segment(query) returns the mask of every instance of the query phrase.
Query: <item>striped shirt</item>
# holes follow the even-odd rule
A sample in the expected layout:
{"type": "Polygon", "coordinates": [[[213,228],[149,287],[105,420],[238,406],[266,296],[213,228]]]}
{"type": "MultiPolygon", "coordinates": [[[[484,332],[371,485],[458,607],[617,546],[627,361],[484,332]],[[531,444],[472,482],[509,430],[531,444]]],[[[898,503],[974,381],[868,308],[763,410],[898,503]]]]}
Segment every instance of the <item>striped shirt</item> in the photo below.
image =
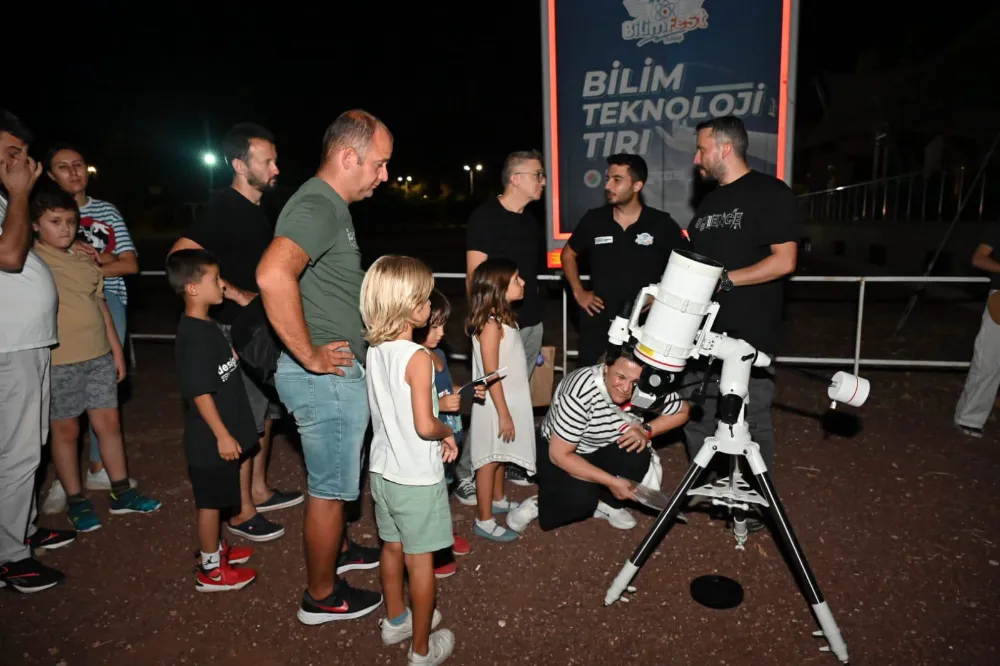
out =
{"type": "MultiPolygon", "coordinates": [[[[80,208],[80,224],[77,236],[102,253],[110,253],[116,255],[126,251],[137,252],[121,214],[115,206],[108,202],[88,197],[87,203],[80,208]]],[[[127,291],[124,278],[119,276],[107,277],[105,281],[105,291],[112,293],[120,299],[123,305],[127,303],[127,291]]]]}
{"type": "MultiPolygon", "coordinates": [[[[568,443],[577,445],[576,454],[585,455],[616,442],[630,422],[620,409],[604,398],[597,384],[591,365],[576,370],[565,377],[556,389],[551,406],[540,428],[541,436],[547,440],[555,433],[568,443]]],[[[677,393],[672,393],[667,398],[661,414],[668,415],[681,411],[683,401],[677,393]]]]}

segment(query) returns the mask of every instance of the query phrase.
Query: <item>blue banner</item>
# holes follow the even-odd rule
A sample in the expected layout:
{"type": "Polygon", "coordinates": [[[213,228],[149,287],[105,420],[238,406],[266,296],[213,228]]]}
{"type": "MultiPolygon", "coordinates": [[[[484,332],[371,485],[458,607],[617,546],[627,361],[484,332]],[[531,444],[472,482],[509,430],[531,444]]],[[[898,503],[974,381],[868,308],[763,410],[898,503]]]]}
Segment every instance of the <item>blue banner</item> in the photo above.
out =
{"type": "Polygon", "coordinates": [[[779,176],[779,118],[785,111],[781,97],[782,41],[790,2],[779,0],[542,0],[546,95],[546,130],[549,156],[549,251],[559,248],[585,212],[604,203],[604,180],[608,156],[620,152],[640,154],[646,161],[650,172],[643,191],[646,205],[667,211],[685,228],[690,219],[696,124],[709,118],[734,114],[743,120],[750,136],[749,161],[752,168],[779,176]]]}

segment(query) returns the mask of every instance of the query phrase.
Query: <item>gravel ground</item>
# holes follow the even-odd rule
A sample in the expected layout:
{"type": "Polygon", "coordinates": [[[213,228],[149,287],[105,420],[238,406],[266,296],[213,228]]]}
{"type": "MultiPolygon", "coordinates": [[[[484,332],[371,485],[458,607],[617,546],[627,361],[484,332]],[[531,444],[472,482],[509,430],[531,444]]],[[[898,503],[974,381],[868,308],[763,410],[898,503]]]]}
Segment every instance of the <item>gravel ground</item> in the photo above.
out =
{"type": "MultiPolygon", "coordinates": [[[[1000,426],[991,420],[983,440],[964,439],[950,423],[964,373],[870,371],[871,398],[863,408],[839,407],[835,433],[825,431],[826,386],[782,368],[776,398],[775,423],[779,441],[774,481],[807,557],[844,636],[854,664],[1000,664],[1000,541],[994,528],[1000,521],[1000,426]]],[[[294,616],[305,581],[301,506],[270,514],[288,529],[282,540],[258,546],[252,562],[260,578],[245,591],[207,596],[194,592],[194,510],[180,446],[181,410],[169,344],[141,343],[124,415],[131,470],[142,490],[164,501],[164,508],[153,516],[108,516],[106,497],[94,497],[104,528],[42,558],[68,575],[65,585],[38,595],[0,594],[0,664],[80,665],[85,664],[403,664],[406,648],[381,646],[376,613],[357,621],[305,628],[294,616]]],[[[691,512],[689,525],[676,525],[639,574],[631,603],[604,608],[603,592],[655,519],[639,513],[639,527],[625,533],[593,519],[549,534],[532,525],[521,540],[505,546],[472,537],[473,509],[452,502],[457,531],[472,540],[473,553],[460,559],[458,575],[439,582],[439,607],[458,640],[453,664],[546,664],[693,663],[779,665],[837,663],[810,634],[818,628],[774,539],[767,530],[752,536],[745,551],[737,551],[722,522],[691,512]],[[742,606],[718,612],[698,605],[689,594],[690,581],[708,573],[738,579],[746,594],[742,606]]],[[[976,331],[977,312],[922,300],[900,339],[888,339],[902,309],[898,292],[870,293],[864,340],[864,355],[966,360],[976,331]]],[[[830,296],[823,303],[789,305],[785,354],[848,356],[853,351],[854,287],[810,288],[809,298],[830,296]]],[[[281,489],[305,488],[301,458],[292,438],[277,437],[269,480],[281,489]]],[[[660,450],[670,491],[688,465],[682,447],[674,444],[660,450]]],[[[368,497],[351,537],[370,546],[377,541],[368,497]]],[[[170,331],[170,319],[138,311],[136,329],[170,331]]],[[[353,585],[378,587],[376,571],[346,574],[353,585]]],[[[548,322],[547,343],[558,341],[557,315],[548,322]]],[[[42,524],[67,527],[65,516],[45,517],[42,524]]],[[[535,490],[515,487],[512,495],[521,499],[535,490]]],[[[469,372],[460,364],[453,369],[460,379],[469,372]]]]}

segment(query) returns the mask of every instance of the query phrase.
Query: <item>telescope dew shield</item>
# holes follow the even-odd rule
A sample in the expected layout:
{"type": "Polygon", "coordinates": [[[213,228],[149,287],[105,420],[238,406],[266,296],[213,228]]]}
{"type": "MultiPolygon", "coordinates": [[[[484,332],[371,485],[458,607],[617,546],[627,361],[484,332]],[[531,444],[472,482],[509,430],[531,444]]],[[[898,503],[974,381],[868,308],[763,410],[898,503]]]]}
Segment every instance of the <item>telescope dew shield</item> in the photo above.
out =
{"type": "Polygon", "coordinates": [[[671,372],[680,372],[685,366],[704,318],[707,313],[723,270],[722,264],[703,256],[684,250],[673,250],[660,283],[654,290],[654,300],[646,320],[636,338],[635,353],[652,366],[671,372]]]}

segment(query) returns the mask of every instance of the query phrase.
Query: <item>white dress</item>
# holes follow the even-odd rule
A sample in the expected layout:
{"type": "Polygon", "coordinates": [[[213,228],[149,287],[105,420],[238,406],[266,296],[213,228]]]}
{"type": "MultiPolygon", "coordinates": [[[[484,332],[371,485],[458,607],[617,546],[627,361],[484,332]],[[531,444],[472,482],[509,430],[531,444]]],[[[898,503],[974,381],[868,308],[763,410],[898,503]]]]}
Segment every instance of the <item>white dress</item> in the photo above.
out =
{"type": "MultiPolygon", "coordinates": [[[[498,367],[507,369],[502,373],[501,381],[506,402],[514,423],[515,437],[511,442],[504,442],[499,435],[499,417],[488,388],[484,404],[473,401],[469,434],[473,470],[477,469],[488,463],[495,462],[511,463],[521,466],[531,474],[536,474],[536,449],[534,419],[523,344],[518,329],[503,324],[503,335],[500,342],[498,367]]],[[[485,375],[481,346],[477,336],[473,336],[473,378],[485,375]]]]}

